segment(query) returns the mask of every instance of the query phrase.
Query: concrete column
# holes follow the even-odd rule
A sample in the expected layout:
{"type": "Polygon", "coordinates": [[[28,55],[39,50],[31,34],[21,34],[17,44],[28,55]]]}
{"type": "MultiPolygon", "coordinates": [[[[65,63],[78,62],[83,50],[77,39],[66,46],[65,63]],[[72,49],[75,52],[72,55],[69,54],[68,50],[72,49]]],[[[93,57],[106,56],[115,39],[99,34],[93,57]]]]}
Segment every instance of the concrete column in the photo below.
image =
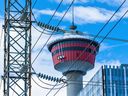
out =
{"type": "Polygon", "coordinates": [[[68,86],[67,87],[67,96],[77,96],[79,92],[83,89],[83,74],[80,72],[70,72],[66,74],[68,86]]]}

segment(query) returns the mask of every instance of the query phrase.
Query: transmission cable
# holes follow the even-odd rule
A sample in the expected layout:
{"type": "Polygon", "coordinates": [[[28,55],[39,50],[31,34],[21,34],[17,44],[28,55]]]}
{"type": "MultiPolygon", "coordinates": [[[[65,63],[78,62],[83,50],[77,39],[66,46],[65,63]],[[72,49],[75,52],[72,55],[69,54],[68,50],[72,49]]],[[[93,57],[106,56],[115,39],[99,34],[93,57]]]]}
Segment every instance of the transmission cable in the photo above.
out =
{"type": "MultiPolygon", "coordinates": [[[[42,48],[36,57],[33,61],[32,64],[33,64],[40,54],[45,46],[47,44],[54,32],[54,30],[52,33],[42,48]]],[[[65,16],[72,5],[74,1],[74,0],[73,1],[70,5],[67,10],[64,14],[60,21],[59,22],[57,26],[59,26],[59,25],[65,16]]],[[[64,0],[62,0],[62,1],[63,1],[64,0]]],[[[41,36],[41,35],[40,34],[40,36],[41,36]]]]}
{"type": "MultiPolygon", "coordinates": [[[[42,86],[35,81],[34,78],[32,78],[33,82],[38,86],[43,89],[51,90],[50,89],[52,88],[44,87],[42,86]]],[[[102,86],[102,84],[88,84],[86,85],[98,86],[102,86]]],[[[115,85],[105,85],[108,87],[113,87],[115,85]]],[[[123,86],[120,88],[118,89],[124,88],[128,88],[128,87],[123,86]]],[[[57,90],[61,88],[59,88],[54,88],[54,90],[57,90]]],[[[63,85],[63,88],[67,86],[69,85],[65,85],[64,87],[63,85]]],[[[118,85],[121,86],[119,84],[116,84],[116,86],[118,85]]],[[[54,94],[53,96],[55,96],[54,94]]],[[[108,84],[109,84],[109,83],[108,82],[108,84]]]]}
{"type": "MultiPolygon", "coordinates": [[[[32,26],[38,31],[41,32],[41,33],[36,42],[34,45],[31,50],[33,50],[33,49],[38,42],[44,32],[45,35],[44,30],[45,32],[45,27],[42,32],[36,28],[34,27],[36,26],[32,26]]],[[[47,24],[49,24],[53,18],[55,14],[61,5],[63,1],[64,0],[61,0],[61,1],[54,12],[52,16],[48,22],[47,24]]],[[[32,14],[33,16],[35,21],[37,22],[37,21],[33,13],[32,14]]],[[[42,51],[46,44],[47,44],[48,40],[47,41],[45,45],[44,43],[44,45],[41,51],[42,51]]],[[[33,64],[36,59],[39,55],[37,55],[37,56],[32,63],[33,64]]],[[[39,54],[42,52],[38,53],[39,54]]],[[[50,35],[52,35],[51,33],[50,35]]],[[[49,38],[51,38],[50,36],[49,38]]],[[[37,1],[38,0],[36,0],[36,1],[37,1]]],[[[47,33],[46,32],[46,34],[47,34],[47,33]]],[[[39,78],[39,80],[40,80],[40,79],[39,78]]],[[[42,83],[43,83],[43,82],[42,81],[42,83]]],[[[49,84],[48,83],[48,85],[49,85],[49,84]]],[[[52,85],[51,84],[51,86],[52,86],[52,85]]]]}
{"type": "MultiPolygon", "coordinates": [[[[32,63],[33,64],[40,54],[50,39],[51,38],[55,31],[53,31],[49,37],[44,45],[39,52],[35,58],[32,63]]],[[[58,23],[56,27],[60,26],[59,25],[62,21],[65,16],[72,5],[73,4],[75,0],[73,0],[71,4],[69,5],[68,9],[67,9],[62,17],[58,23]]],[[[41,36],[41,35],[40,34],[40,36],[41,36]]]]}
{"type": "MultiPolygon", "coordinates": [[[[52,88],[44,87],[42,86],[35,81],[33,77],[32,78],[33,82],[41,88],[45,89],[49,89],[50,90],[52,88]]],[[[54,88],[54,90],[60,89],[59,86],[58,88],[54,88]]],[[[63,88],[67,86],[66,84],[64,87],[63,85],[63,88]]]]}
{"type": "MultiPolygon", "coordinates": [[[[57,7],[54,13],[53,12],[53,17],[51,17],[47,24],[49,24],[57,11],[62,3],[64,1],[62,0],[58,6],[57,7]]],[[[35,29],[39,32],[47,35],[51,35],[51,34],[43,32],[47,29],[45,28],[42,30],[44,31],[42,31],[38,29],[33,25],[32,25],[34,28],[35,29]]],[[[32,15],[34,19],[34,22],[37,23],[37,21],[35,17],[33,12],[32,11],[32,15]]],[[[33,8],[37,2],[37,0],[36,0],[34,4],[33,3],[33,8]]],[[[55,35],[57,34],[52,34],[55,35]]],[[[51,32],[50,30],[49,32],[51,32]]],[[[48,31],[49,30],[47,30],[47,31],[48,31]]]]}
{"type": "MultiPolygon", "coordinates": [[[[54,12],[52,16],[48,22],[47,24],[51,24],[50,23],[57,11],[61,5],[63,1],[64,0],[61,0],[61,1],[54,12]]],[[[41,37],[43,33],[42,32],[33,46],[32,49],[35,47],[41,37]]],[[[36,20],[36,24],[37,22],[36,18],[34,18],[34,19],[36,20]]],[[[46,28],[44,28],[43,32],[44,32],[46,28]]],[[[48,37],[51,38],[51,37],[52,36],[48,37]]],[[[51,34],[52,35],[54,32],[51,34]]],[[[46,45],[45,43],[44,46],[46,45]]],[[[33,13],[33,15],[34,15],[34,14],[33,13]]]]}
{"type": "Polygon", "coordinates": [[[34,5],[33,3],[32,10],[34,8],[37,2],[37,0],[35,0],[34,5]]]}
{"type": "MultiPolygon", "coordinates": [[[[102,84],[103,82],[99,82],[99,81],[83,81],[83,82],[87,82],[87,84],[84,84],[84,85],[90,85],[90,84],[102,84]]],[[[125,86],[125,85],[128,85],[128,84],[115,84],[119,86],[125,86]]],[[[71,84],[78,84],[82,82],[76,81],[76,82],[72,83],[71,84]]],[[[110,84],[110,85],[113,85],[113,83],[104,83],[108,85],[110,84]]],[[[75,81],[75,80],[69,80],[69,81],[75,81]]],[[[116,83],[116,82],[115,82],[116,83]]],[[[70,83],[69,83],[70,84],[70,83]]]]}
{"type": "MultiPolygon", "coordinates": [[[[110,18],[104,25],[100,30],[98,33],[89,45],[92,45],[91,44],[97,37],[103,30],[111,20],[114,16],[120,9],[126,1],[127,0],[124,0],[122,4],[119,6],[115,12],[110,18]]],[[[52,89],[47,93],[49,94],[52,90],[52,89]]],[[[60,77],[63,78],[65,76],[60,77]]],[[[55,85],[53,88],[54,90],[55,85]]],[[[91,46],[89,46],[89,47],[90,47],[91,46]]],[[[84,51],[85,51],[85,50],[84,49],[84,51]]],[[[82,53],[83,53],[83,52],[82,51],[82,53]]],[[[81,55],[81,54],[80,53],[80,55],[81,55]]],[[[80,56],[79,57],[80,59],[80,56]]],[[[77,60],[76,59],[76,61],[77,61],[77,60]]],[[[73,65],[73,64],[72,63],[72,65],[73,65]]],[[[71,68],[71,67],[70,66],[70,68],[71,68]]],[[[56,84],[57,84],[57,83],[56,82],[56,84]]]]}
{"type": "MultiPolygon", "coordinates": [[[[37,2],[37,0],[35,0],[34,5],[33,3],[32,10],[34,8],[37,2]]],[[[33,16],[35,21],[37,22],[36,18],[35,17],[33,12],[32,11],[32,16],[33,16]]],[[[38,30],[37,31],[41,32],[41,31],[37,29],[34,25],[32,25],[34,29],[38,30]]],[[[45,34],[44,31],[43,33],[45,34]]]]}
{"type": "MultiPolygon", "coordinates": [[[[33,28],[42,34],[39,35],[43,34],[47,35],[51,35],[51,33],[45,33],[44,31],[48,31],[47,32],[49,31],[45,29],[47,28],[43,28],[43,31],[39,30],[40,29],[36,28],[32,23],[33,28]]],[[[33,13],[32,14],[33,18],[34,16],[34,21],[37,22],[37,21],[33,13]]],[[[38,38],[42,38],[40,36],[38,38]]],[[[32,50],[34,46],[35,47],[34,45],[32,48],[32,50]]],[[[50,31],[48,32],[53,32],[51,31],[50,31]]],[[[52,35],[57,35],[55,34],[54,34],[52,35]]],[[[38,39],[36,40],[40,41],[38,39]]]]}
{"type": "MultiPolygon", "coordinates": [[[[50,33],[45,33],[45,32],[38,29],[33,25],[32,25],[34,29],[41,33],[45,34],[46,35],[51,35],[51,33],[49,34],[50,33]]],[[[44,31],[51,32],[53,31],[46,30],[44,31]]],[[[55,35],[57,34],[52,34],[55,35]]]]}
{"type": "MultiPolygon", "coordinates": [[[[37,77],[39,81],[45,84],[50,86],[54,86],[55,85],[44,82],[39,78],[37,77]]],[[[59,86],[63,84],[65,83],[61,83],[56,86],[59,86]]]]}
{"type": "MultiPolygon", "coordinates": [[[[58,26],[64,17],[67,13],[70,8],[71,7],[75,0],[72,0],[72,1],[65,13],[61,19],[57,26],[58,26]]],[[[53,88],[45,95],[47,96],[48,96],[48,95],[54,88],[57,84],[56,83],[54,87],[53,85],[53,88]]],[[[50,36],[49,40],[51,38],[50,36]]],[[[53,32],[54,34],[54,31],[53,32]]],[[[52,36],[52,35],[51,34],[51,36],[52,36]]],[[[47,42],[46,43],[47,45],[47,42]]]]}
{"type": "MultiPolygon", "coordinates": [[[[36,76],[40,82],[44,83],[45,84],[50,86],[54,86],[54,85],[44,82],[38,77],[36,72],[32,66],[33,73],[37,75],[36,76]]],[[[61,83],[59,84],[56,85],[59,86],[63,84],[64,83],[61,83]]]]}
{"type": "MultiPolygon", "coordinates": [[[[63,1],[64,0],[61,0],[60,4],[58,6],[53,14],[53,15],[49,21],[48,24],[50,23],[53,17],[59,8],[63,1]]],[[[44,29],[45,30],[41,31],[37,29],[34,25],[32,25],[36,30],[42,33],[42,32],[45,34],[48,35],[52,35],[44,32],[43,31],[44,31],[46,30],[44,29]]],[[[41,78],[38,78],[41,82],[47,85],[54,86],[54,85],[46,83],[41,80],[39,79],[41,78]]],[[[37,0],[35,0],[34,5],[33,3],[32,9],[33,9],[37,2],[37,0]]],[[[32,14],[34,18],[35,21],[37,22],[37,21],[32,11],[32,14]]],[[[32,70],[36,73],[34,69],[32,67],[32,70]]],[[[60,85],[59,83],[58,86],[60,85]]],[[[51,31],[50,30],[50,32],[51,32],[51,31]]],[[[35,81],[35,83],[36,83],[36,82],[35,81]]],[[[61,84],[62,84],[62,83],[61,82],[61,84]]]]}
{"type": "MultiPolygon", "coordinates": [[[[100,42],[99,44],[101,44],[105,39],[114,29],[124,17],[128,12],[128,9],[118,21],[111,29],[106,35],[100,42]]],[[[78,56],[80,57],[76,59],[78,59],[81,57],[85,50],[83,50],[83,52],[78,56]]],[[[71,64],[74,65],[77,61],[78,60],[74,60],[76,61],[71,64]]],[[[55,96],[60,90],[60,89],[55,93],[56,94],[52,96],[55,96]]],[[[87,60],[90,55],[87,55],[89,56],[86,58],[87,60]]],[[[79,67],[78,68],[78,69],[82,67],[81,66],[79,67]]],[[[71,74],[70,79],[72,76],[71,74]]],[[[70,66],[69,70],[71,68],[70,66]]],[[[63,87],[62,85],[61,89],[63,87]]],[[[97,47],[99,47],[98,45],[97,47]]]]}
{"type": "MultiPolygon", "coordinates": [[[[128,43],[128,40],[126,39],[115,38],[111,37],[107,37],[106,39],[111,40],[123,42],[128,43]]],[[[88,34],[84,33],[84,35],[86,35],[94,37],[97,35],[92,34],[88,34]]],[[[104,36],[99,36],[96,38],[104,38],[104,36]]]]}
{"type": "MultiPolygon", "coordinates": [[[[38,29],[32,24],[33,28],[37,30],[39,32],[47,35],[51,35],[52,34],[45,33],[45,31],[44,33],[45,29],[42,31],[38,29]]],[[[61,4],[63,1],[64,0],[62,0],[58,6],[57,7],[54,13],[53,12],[53,16],[54,16],[56,12],[59,8],[61,4]]],[[[37,21],[35,17],[33,12],[32,11],[32,15],[35,21],[36,23],[37,21]]],[[[37,2],[37,0],[35,0],[34,5],[33,3],[32,9],[33,9],[37,2]]],[[[53,17],[52,16],[48,23],[48,25],[51,21],[53,17]]],[[[32,47],[32,49],[33,49],[33,48],[32,47]]]]}

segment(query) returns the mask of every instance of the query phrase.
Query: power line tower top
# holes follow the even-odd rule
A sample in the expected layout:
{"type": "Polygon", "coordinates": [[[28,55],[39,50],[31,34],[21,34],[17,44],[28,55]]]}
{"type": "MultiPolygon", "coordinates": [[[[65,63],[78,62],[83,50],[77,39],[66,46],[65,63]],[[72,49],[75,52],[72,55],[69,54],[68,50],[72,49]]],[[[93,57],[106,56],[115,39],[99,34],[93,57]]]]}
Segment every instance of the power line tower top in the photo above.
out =
{"type": "Polygon", "coordinates": [[[4,40],[4,77],[3,75],[4,83],[4,96],[13,96],[11,95],[18,96],[31,96],[31,0],[4,0],[5,2],[5,18],[4,33],[5,31],[4,40]]]}

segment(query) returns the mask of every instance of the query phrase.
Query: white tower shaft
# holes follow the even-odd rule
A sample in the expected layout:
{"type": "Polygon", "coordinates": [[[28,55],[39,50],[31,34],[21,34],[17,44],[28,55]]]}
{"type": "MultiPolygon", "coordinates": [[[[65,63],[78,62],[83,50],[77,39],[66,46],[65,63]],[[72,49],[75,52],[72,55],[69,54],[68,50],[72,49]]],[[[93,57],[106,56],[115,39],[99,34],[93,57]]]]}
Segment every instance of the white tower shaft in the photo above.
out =
{"type": "Polygon", "coordinates": [[[70,72],[66,74],[68,86],[67,87],[67,96],[77,96],[79,92],[83,89],[83,76],[81,72],[70,72]]]}

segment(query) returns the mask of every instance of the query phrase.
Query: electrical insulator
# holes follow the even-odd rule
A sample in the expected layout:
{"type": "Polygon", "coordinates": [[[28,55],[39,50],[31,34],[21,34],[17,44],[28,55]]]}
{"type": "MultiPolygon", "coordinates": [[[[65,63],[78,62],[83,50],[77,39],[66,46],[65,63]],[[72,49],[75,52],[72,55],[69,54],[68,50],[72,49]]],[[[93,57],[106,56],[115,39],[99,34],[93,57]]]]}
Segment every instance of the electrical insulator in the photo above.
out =
{"type": "Polygon", "coordinates": [[[60,30],[59,27],[55,27],[41,22],[37,22],[37,25],[41,27],[43,27],[50,30],[57,31],[58,32],[60,30]]]}
{"type": "Polygon", "coordinates": [[[64,82],[64,79],[59,78],[55,77],[49,76],[48,75],[39,73],[38,76],[38,77],[42,78],[46,80],[54,81],[55,82],[60,82],[58,83],[63,82],[64,82]]]}

